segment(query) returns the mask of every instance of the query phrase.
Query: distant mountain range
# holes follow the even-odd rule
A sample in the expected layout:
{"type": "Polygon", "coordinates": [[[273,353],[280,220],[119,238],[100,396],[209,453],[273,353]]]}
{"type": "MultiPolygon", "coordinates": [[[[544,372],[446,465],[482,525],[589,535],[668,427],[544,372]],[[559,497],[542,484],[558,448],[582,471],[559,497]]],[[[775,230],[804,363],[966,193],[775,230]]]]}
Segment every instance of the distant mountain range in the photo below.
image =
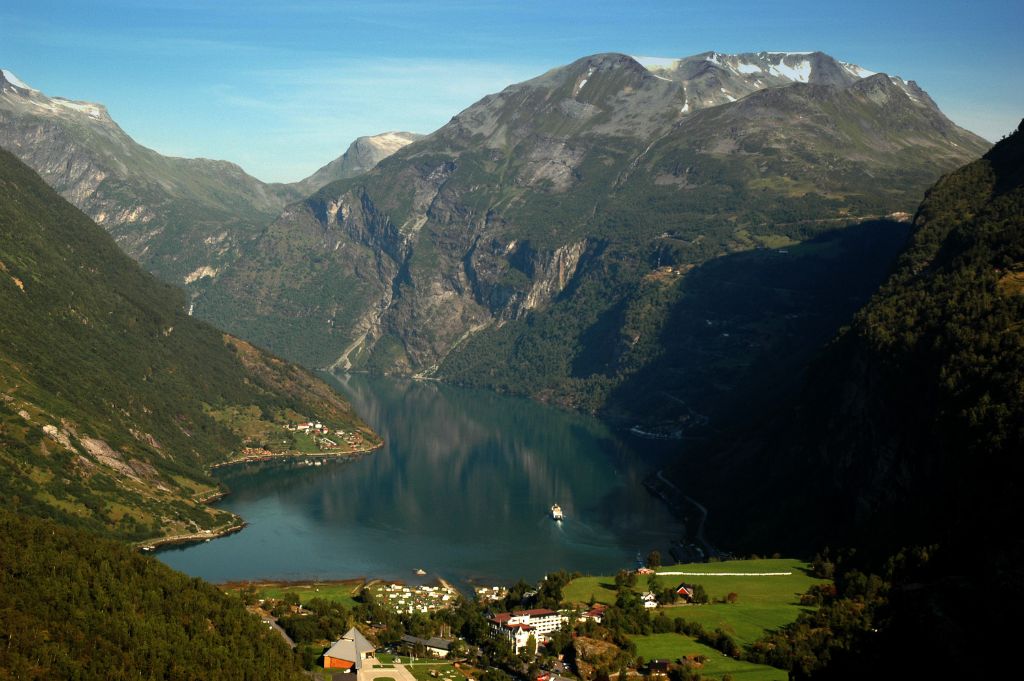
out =
{"type": "Polygon", "coordinates": [[[112,234],[123,250],[164,281],[198,290],[230,266],[249,241],[277,217],[287,203],[300,199],[329,182],[363,172],[417,135],[399,132],[357,139],[345,154],[302,181],[291,184],[266,184],[245,173],[239,166],[224,161],[167,157],[136,143],[111,118],[103,105],[48,96],[21,81],[8,70],[0,70],[0,146],[12,152],[34,169],[63,196],[112,234]]]}
{"type": "Polygon", "coordinates": [[[899,248],[903,227],[868,229],[791,253],[789,247],[845,225],[913,209],[923,190],[941,174],[983,153],[988,143],[951,123],[916,84],[815,53],[762,52],[731,55],[710,52],[676,60],[596,54],[486,97],[427,137],[393,132],[358,140],[339,158],[295,185],[263,185],[228,163],[164,158],[133,143],[98,106],[49,97],[9,80],[0,83],[0,144],[12,150],[113,233],[125,250],[162,279],[188,287],[196,314],[307,366],[422,375],[519,394],[644,422],[678,434],[722,411],[735,387],[789,374],[866,299],[899,248]],[[739,276],[759,291],[758,305],[745,304],[739,288],[724,303],[707,294],[739,276]],[[782,250],[793,257],[783,269],[762,257],[782,250]],[[779,278],[784,271],[799,291],[783,296],[779,278]],[[802,348],[781,364],[775,361],[787,347],[802,348]]]}
{"type": "MultiPolygon", "coordinates": [[[[685,366],[661,364],[658,381],[619,391],[665,353],[665,337],[705,333],[695,328],[672,329],[673,310],[685,302],[688,269],[728,254],[791,245],[845,224],[913,209],[921,194],[939,175],[983,153],[989,143],[951,123],[916,84],[838,61],[822,53],[771,53],[724,55],[712,52],[676,60],[656,60],[609,53],[588,57],[482,99],[434,133],[401,149],[366,174],[329,185],[304,201],[292,205],[254,243],[238,267],[223,275],[197,302],[197,313],[309,365],[421,375],[527,395],[576,407],[610,411],[655,395],[668,421],[699,417],[707,405],[692,405],[690,393],[710,386],[685,366]]],[[[763,346],[786,342],[775,336],[733,339],[763,346]]],[[[831,306],[835,299],[805,310],[786,311],[808,318],[831,306]]],[[[749,364],[740,347],[722,364],[749,364]]],[[[873,255],[886,263],[895,251],[873,255]]]]}
{"type": "Polygon", "coordinates": [[[121,252],[110,236],[46,185],[38,175],[9,153],[0,149],[0,363],[0,506],[125,539],[140,540],[218,530],[240,523],[232,514],[203,504],[220,490],[206,469],[249,447],[258,448],[283,436],[286,423],[315,418],[340,429],[360,432],[369,444],[380,440],[353,412],[349,404],[313,375],[189,316],[182,291],[157,281],[121,252]]]}

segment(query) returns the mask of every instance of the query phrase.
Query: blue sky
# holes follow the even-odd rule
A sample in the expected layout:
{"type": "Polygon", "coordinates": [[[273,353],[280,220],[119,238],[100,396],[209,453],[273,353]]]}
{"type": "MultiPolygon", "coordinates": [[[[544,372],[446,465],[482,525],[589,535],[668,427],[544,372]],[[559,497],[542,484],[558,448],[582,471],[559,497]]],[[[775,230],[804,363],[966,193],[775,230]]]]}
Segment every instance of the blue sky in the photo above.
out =
{"type": "Polygon", "coordinates": [[[840,59],[917,81],[955,122],[993,140],[1013,130],[1024,114],[1024,0],[843,2],[636,0],[565,2],[441,0],[436,2],[291,0],[156,0],[148,3],[125,0],[0,0],[0,65],[47,94],[104,103],[115,120],[138,141],[165,154],[228,159],[266,181],[296,181],[340,154],[354,137],[390,130],[429,132],[484,95],[589,54],[611,51],[637,55],[675,57],[707,51],[821,50],[840,59]]]}

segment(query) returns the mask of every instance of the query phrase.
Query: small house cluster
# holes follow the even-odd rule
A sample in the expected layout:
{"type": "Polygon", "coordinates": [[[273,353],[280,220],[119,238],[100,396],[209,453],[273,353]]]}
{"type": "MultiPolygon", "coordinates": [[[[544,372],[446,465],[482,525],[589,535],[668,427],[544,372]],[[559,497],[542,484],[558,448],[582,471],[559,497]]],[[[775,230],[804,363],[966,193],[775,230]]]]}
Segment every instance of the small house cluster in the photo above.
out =
{"type": "Polygon", "coordinates": [[[379,603],[400,614],[426,613],[452,607],[457,599],[457,593],[453,588],[446,586],[409,586],[396,583],[375,585],[368,588],[379,603]]]}
{"type": "Polygon", "coordinates": [[[326,435],[330,433],[330,429],[319,421],[308,421],[297,424],[285,426],[287,430],[295,432],[301,432],[307,435],[326,435]]]}
{"type": "Polygon", "coordinates": [[[489,621],[491,634],[494,638],[503,639],[511,643],[515,654],[519,654],[528,645],[529,639],[532,635],[538,646],[548,641],[552,632],[560,630],[565,623],[567,619],[558,613],[548,609],[533,609],[511,612],[499,613],[491,617],[489,621]]]}
{"type": "Polygon", "coordinates": [[[503,600],[508,595],[508,589],[500,586],[484,586],[480,587],[476,587],[475,592],[477,599],[481,601],[496,601],[503,600]]]}
{"type": "Polygon", "coordinates": [[[285,430],[292,432],[301,433],[314,438],[315,443],[322,449],[332,449],[340,447],[342,441],[353,447],[363,442],[363,435],[354,430],[350,431],[342,429],[335,429],[332,434],[331,428],[319,420],[310,420],[294,424],[285,425],[285,430]]]}

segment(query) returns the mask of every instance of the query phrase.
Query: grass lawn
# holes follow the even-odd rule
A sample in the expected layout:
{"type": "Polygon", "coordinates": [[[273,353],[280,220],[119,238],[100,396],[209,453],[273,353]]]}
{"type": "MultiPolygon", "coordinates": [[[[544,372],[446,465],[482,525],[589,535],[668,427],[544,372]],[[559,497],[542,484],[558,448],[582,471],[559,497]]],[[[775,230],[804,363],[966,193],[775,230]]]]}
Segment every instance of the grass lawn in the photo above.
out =
{"type": "Polygon", "coordinates": [[[727,657],[720,652],[681,634],[668,633],[645,636],[629,636],[637,645],[637,654],[646,660],[657,659],[668,659],[673,661],[679,658],[690,655],[704,655],[707,659],[703,667],[698,670],[703,678],[720,678],[725,674],[729,674],[739,681],[787,681],[787,672],[773,667],[746,662],[727,657]]]}
{"type": "Polygon", "coordinates": [[[465,677],[449,663],[444,663],[407,665],[406,667],[412,674],[417,681],[464,681],[465,677]],[[430,671],[435,671],[438,676],[432,676],[430,671]]]}
{"type": "Polygon", "coordinates": [[[750,645],[764,635],[767,631],[777,629],[795,620],[801,611],[801,606],[788,604],[766,605],[737,603],[733,604],[719,604],[696,606],[670,607],[662,609],[667,616],[701,624],[708,632],[720,628],[731,636],[742,646],[750,645]]]}
{"type": "MultiPolygon", "coordinates": [[[[801,611],[798,598],[814,584],[822,581],[807,574],[807,564],[793,559],[762,559],[664,566],[657,572],[680,572],[703,573],[707,575],[664,575],[656,578],[659,587],[674,587],[683,582],[703,585],[712,600],[721,599],[732,591],[739,596],[735,604],[711,604],[699,606],[677,606],[656,610],[653,614],[663,611],[667,616],[699,622],[708,630],[721,628],[734,637],[740,645],[748,645],[762,636],[765,631],[777,628],[795,620],[801,611]],[[789,572],[793,574],[782,576],[720,576],[712,573],[759,573],[764,572],[789,572]]],[[[585,603],[593,596],[597,601],[610,604],[615,602],[614,578],[609,576],[591,577],[575,579],[563,589],[564,600],[571,603],[585,603]]],[[[639,576],[636,588],[640,592],[647,589],[647,577],[639,576]]]]}
{"type": "Polygon", "coordinates": [[[616,598],[614,578],[609,576],[585,576],[570,581],[563,589],[563,602],[581,605],[588,603],[592,597],[598,602],[609,604],[613,604],[616,598]]]}
{"type": "MultiPolygon", "coordinates": [[[[285,593],[295,593],[303,604],[315,598],[321,598],[339,603],[348,608],[353,608],[356,604],[353,594],[362,588],[363,580],[348,580],[344,581],[298,583],[266,582],[256,582],[252,583],[261,598],[268,598],[281,599],[285,593]]],[[[227,586],[233,590],[239,590],[246,585],[233,583],[227,586]]]]}

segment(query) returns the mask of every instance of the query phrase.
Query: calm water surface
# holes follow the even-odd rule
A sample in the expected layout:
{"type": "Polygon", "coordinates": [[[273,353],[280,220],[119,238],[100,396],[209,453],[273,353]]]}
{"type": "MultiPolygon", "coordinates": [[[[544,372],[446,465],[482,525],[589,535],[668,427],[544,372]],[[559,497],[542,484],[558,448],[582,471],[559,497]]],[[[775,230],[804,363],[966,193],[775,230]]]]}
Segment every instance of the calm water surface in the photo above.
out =
{"type": "Polygon", "coordinates": [[[417,567],[460,584],[531,580],[561,568],[589,573],[606,573],[632,566],[637,553],[657,548],[666,554],[670,541],[682,534],[682,527],[641,484],[667,453],[664,445],[617,435],[595,419],[551,409],[528,401],[430,383],[356,376],[340,379],[338,387],[386,442],[385,448],[354,462],[311,467],[281,464],[236,468],[221,475],[233,492],[219,505],[244,517],[250,525],[238,534],[190,547],[161,551],[158,556],[173,568],[214,581],[267,578],[286,579],[331,579],[360,576],[408,580],[417,567]],[[549,507],[557,501],[567,516],[560,524],[550,520],[549,507]]]}

